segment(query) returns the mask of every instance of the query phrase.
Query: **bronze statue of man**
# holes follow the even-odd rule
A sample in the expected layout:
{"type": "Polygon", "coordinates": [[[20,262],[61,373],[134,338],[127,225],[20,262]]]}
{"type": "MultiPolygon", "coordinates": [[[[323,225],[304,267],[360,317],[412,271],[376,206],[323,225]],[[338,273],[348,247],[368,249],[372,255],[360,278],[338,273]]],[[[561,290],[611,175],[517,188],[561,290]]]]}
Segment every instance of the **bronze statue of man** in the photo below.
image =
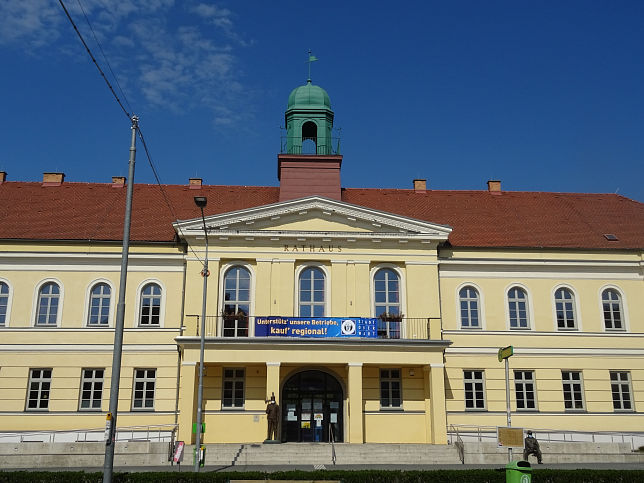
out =
{"type": "Polygon", "coordinates": [[[271,440],[276,441],[278,440],[277,434],[279,422],[280,414],[279,406],[276,402],[275,396],[273,392],[270,400],[265,401],[268,403],[266,409],[267,419],[268,423],[267,440],[271,440]]]}
{"type": "Polygon", "coordinates": [[[523,453],[523,459],[528,462],[528,456],[532,454],[536,456],[538,461],[538,464],[542,464],[542,454],[537,439],[533,436],[532,431],[528,431],[525,440],[525,445],[523,453]]]}

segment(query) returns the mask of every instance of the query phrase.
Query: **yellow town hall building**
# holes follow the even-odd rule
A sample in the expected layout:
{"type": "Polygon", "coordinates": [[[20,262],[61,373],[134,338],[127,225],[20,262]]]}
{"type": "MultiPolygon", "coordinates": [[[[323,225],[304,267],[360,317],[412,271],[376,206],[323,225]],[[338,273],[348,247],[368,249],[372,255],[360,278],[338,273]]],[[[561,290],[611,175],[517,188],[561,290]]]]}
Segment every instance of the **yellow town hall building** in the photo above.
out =
{"type": "MultiPolygon", "coordinates": [[[[205,234],[194,196],[206,197],[205,218],[209,247],[204,393],[205,443],[262,442],[266,437],[266,401],[273,393],[281,410],[279,433],[282,442],[335,441],[354,443],[447,443],[449,431],[506,426],[505,369],[497,359],[498,348],[514,345],[510,366],[512,425],[550,431],[644,433],[644,205],[619,195],[505,191],[497,180],[480,191],[430,190],[424,180],[414,180],[412,189],[343,189],[339,179],[343,160],[330,138],[334,116],[327,92],[309,82],[291,92],[285,117],[288,134],[278,158],[279,187],[209,186],[194,178],[186,185],[135,185],[119,407],[118,426],[147,426],[190,443],[196,416],[205,234]]],[[[115,177],[111,183],[69,183],[62,173],[45,173],[42,183],[9,181],[0,173],[0,442],[56,430],[81,439],[101,439],[108,406],[126,180],[115,177]]]]}

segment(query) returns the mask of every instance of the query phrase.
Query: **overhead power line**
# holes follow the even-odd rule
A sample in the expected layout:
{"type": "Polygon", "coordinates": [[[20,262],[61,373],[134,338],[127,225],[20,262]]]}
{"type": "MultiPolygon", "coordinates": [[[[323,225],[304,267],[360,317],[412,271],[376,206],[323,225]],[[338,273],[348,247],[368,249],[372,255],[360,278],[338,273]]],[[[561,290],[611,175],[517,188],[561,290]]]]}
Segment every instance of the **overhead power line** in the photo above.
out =
{"type": "MultiPolygon", "coordinates": [[[[119,105],[128,118],[135,126],[136,131],[142,143],[150,166],[165,203],[174,219],[178,220],[174,207],[170,201],[162,184],[146,143],[137,118],[137,123],[133,122],[134,117],[126,109],[104,73],[76,25],[68,11],[62,0],[59,0],[59,2],[90,57],[119,105]]],[[[77,0],[85,18],[102,53],[106,63],[120,90],[126,103],[130,107],[125,94],[119,83],[117,78],[110,65],[98,39],[95,34],[90,22],[80,1],[81,0],[77,0]]],[[[205,262],[199,257],[190,244],[187,246],[193,254],[204,266],[205,262]]],[[[185,234],[180,226],[178,227],[180,233],[185,239],[185,234]]],[[[132,180],[127,181],[132,182],[132,180]]]]}
{"type": "Polygon", "coordinates": [[[127,98],[127,97],[118,80],[118,78],[112,69],[108,59],[102,47],[101,43],[96,34],[82,4],[81,0],[76,0],[91,31],[95,41],[99,48],[111,74],[118,87],[119,91],[122,95],[129,110],[132,111],[132,109],[127,98]]]}
{"type": "Polygon", "coordinates": [[[117,102],[123,111],[130,121],[132,120],[132,116],[124,106],[119,97],[115,91],[101,68],[95,58],[80,32],[77,27],[65,5],[62,0],[58,0],[65,13],[85,48],[87,52],[97,68],[117,102]]]}

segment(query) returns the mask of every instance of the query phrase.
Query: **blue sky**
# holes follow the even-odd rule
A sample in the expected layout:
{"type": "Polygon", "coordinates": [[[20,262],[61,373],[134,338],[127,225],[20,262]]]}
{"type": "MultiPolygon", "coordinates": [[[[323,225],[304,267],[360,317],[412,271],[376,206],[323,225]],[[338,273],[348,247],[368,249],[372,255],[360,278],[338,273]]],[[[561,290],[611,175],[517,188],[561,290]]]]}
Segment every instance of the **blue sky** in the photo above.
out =
{"type": "MultiPolygon", "coordinates": [[[[335,126],[341,128],[343,162],[342,183],[345,187],[411,188],[413,178],[426,178],[433,189],[484,189],[486,179],[501,179],[506,190],[589,192],[616,192],[644,202],[644,1],[420,1],[378,2],[346,1],[306,2],[155,0],[80,0],[132,109],[142,119],[140,124],[163,183],[186,184],[189,177],[203,177],[206,184],[277,185],[276,163],[287,98],[292,89],[306,82],[308,48],[320,59],[312,65],[312,81],[328,90],[335,113],[335,126]]],[[[8,180],[40,181],[44,171],[65,171],[67,181],[109,182],[112,176],[126,175],[131,124],[115,102],[58,4],[55,0],[11,0],[0,4],[0,58],[1,64],[0,169],[8,172],[8,180]]],[[[64,1],[106,73],[110,73],[80,9],[78,0],[64,1]]],[[[136,182],[155,182],[141,148],[137,157],[136,182]]]]}

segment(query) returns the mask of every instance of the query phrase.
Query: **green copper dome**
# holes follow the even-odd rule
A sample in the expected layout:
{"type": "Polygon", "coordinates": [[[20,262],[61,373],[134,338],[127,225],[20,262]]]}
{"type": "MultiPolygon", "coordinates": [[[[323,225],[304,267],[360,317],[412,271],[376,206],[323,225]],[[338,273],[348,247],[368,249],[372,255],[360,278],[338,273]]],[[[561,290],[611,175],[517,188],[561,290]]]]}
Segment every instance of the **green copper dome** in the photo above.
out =
{"type": "Polygon", "coordinates": [[[323,88],[312,84],[310,80],[308,80],[306,85],[295,88],[289,96],[287,110],[301,108],[305,108],[316,107],[330,109],[331,105],[329,96],[323,88]]]}

